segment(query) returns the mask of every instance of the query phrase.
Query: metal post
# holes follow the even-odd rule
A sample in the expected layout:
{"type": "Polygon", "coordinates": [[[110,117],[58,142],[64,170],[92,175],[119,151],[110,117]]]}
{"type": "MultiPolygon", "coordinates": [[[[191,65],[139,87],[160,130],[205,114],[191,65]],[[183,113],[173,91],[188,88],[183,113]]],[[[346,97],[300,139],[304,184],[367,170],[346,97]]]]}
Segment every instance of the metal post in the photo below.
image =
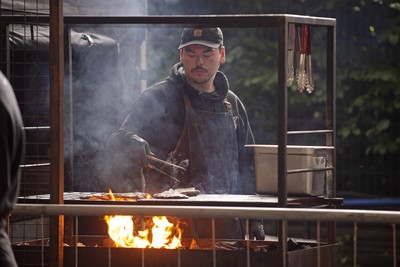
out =
{"type": "MultiPolygon", "coordinates": [[[[333,131],[326,134],[326,145],[335,148],[327,151],[327,157],[328,167],[332,167],[334,169],[326,171],[327,196],[332,198],[336,197],[336,152],[335,147],[336,143],[336,107],[335,103],[336,95],[336,26],[327,27],[327,84],[326,107],[326,129],[333,131]]],[[[336,243],[336,224],[333,222],[328,222],[327,233],[327,239],[328,243],[332,244],[336,243]]]]}
{"type": "MultiPolygon", "coordinates": [[[[278,31],[278,43],[279,41],[278,50],[278,88],[277,99],[278,119],[277,135],[278,145],[278,207],[287,207],[287,85],[287,47],[288,25],[287,21],[284,23],[279,24],[278,31]]],[[[282,264],[283,267],[287,266],[287,220],[278,221],[278,236],[279,250],[281,254],[282,264]]]]}
{"type": "Polygon", "coordinates": [[[213,254],[213,267],[216,267],[217,266],[216,259],[216,246],[215,229],[215,220],[213,217],[211,220],[212,234],[212,238],[213,254]]]}
{"type": "Polygon", "coordinates": [[[393,238],[393,266],[396,267],[397,265],[397,248],[396,237],[397,239],[396,230],[396,224],[392,224],[393,238]]]}
{"type": "MultiPolygon", "coordinates": [[[[64,114],[63,110],[64,104],[63,92],[64,78],[64,45],[63,4],[63,0],[51,0],[50,3],[50,101],[51,127],[50,131],[51,135],[50,145],[51,157],[51,182],[50,180],[51,187],[50,202],[53,204],[63,204],[64,180],[64,167],[63,163],[64,157],[64,129],[63,125],[64,119],[64,114]]],[[[51,245],[49,249],[50,256],[49,261],[49,266],[63,267],[64,215],[50,217],[50,239],[51,245]]]]}
{"type": "MultiPolygon", "coordinates": [[[[335,94],[336,81],[336,31],[334,26],[330,27],[327,27],[327,84],[326,107],[326,129],[333,131],[326,133],[326,145],[328,146],[335,147],[335,135],[336,127],[335,123],[336,119],[335,115],[336,109],[335,103],[336,93],[335,94]]],[[[328,187],[328,192],[327,193],[328,197],[335,197],[336,188],[335,179],[335,169],[328,173],[330,174],[328,187]]],[[[329,166],[335,167],[335,149],[328,151],[328,162],[329,166]]]]}
{"type": "Polygon", "coordinates": [[[321,238],[320,233],[321,229],[320,228],[321,224],[320,221],[317,221],[316,227],[317,229],[317,243],[316,241],[317,245],[317,266],[320,267],[321,267],[321,238]]]}
{"type": "Polygon", "coordinates": [[[356,267],[357,267],[357,235],[358,229],[357,222],[354,222],[353,225],[353,266],[356,267]]]}

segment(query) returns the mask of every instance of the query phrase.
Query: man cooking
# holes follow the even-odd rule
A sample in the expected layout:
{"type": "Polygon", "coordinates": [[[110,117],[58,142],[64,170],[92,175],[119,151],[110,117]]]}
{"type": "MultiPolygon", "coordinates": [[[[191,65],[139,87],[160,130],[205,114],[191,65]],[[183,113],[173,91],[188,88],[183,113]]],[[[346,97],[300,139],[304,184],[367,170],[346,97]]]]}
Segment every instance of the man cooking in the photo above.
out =
{"type": "MultiPolygon", "coordinates": [[[[230,90],[227,78],[218,68],[225,62],[225,49],[223,41],[223,34],[220,28],[202,28],[184,28],[178,48],[180,52],[180,62],[173,66],[168,77],[163,81],[152,86],[143,92],[135,101],[128,115],[120,129],[110,137],[109,145],[113,148],[115,163],[112,171],[127,179],[120,182],[120,190],[129,191],[140,190],[139,178],[143,167],[146,193],[160,192],[171,187],[194,187],[202,193],[217,194],[254,194],[254,183],[249,156],[245,149],[245,144],[253,144],[254,140],[245,108],[239,98],[230,90]],[[187,171],[177,168],[161,168],[161,172],[154,168],[147,168],[155,163],[148,159],[150,154],[182,167],[187,171]],[[178,184],[170,176],[179,179],[178,184]]],[[[258,237],[263,238],[263,228],[257,223],[258,237]]],[[[236,233],[230,229],[230,236],[238,237],[236,233]]]]}

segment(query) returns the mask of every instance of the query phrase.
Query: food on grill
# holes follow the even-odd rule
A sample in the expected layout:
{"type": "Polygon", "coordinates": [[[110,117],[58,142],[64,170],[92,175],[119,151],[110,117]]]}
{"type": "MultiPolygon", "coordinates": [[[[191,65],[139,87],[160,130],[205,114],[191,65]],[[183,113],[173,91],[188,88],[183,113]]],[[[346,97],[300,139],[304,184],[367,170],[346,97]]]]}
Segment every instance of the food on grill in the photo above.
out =
{"type": "Polygon", "coordinates": [[[154,198],[171,199],[180,199],[187,198],[190,196],[195,196],[199,194],[201,192],[192,187],[193,188],[186,188],[170,189],[166,191],[159,193],[153,195],[154,198]]]}
{"type": "Polygon", "coordinates": [[[201,193],[200,192],[200,191],[194,188],[195,187],[192,187],[188,188],[178,188],[173,190],[176,191],[182,194],[184,194],[188,196],[196,196],[201,193]]]}
{"type": "Polygon", "coordinates": [[[186,195],[178,192],[172,189],[159,193],[157,193],[153,195],[154,198],[163,199],[184,199],[190,197],[186,195]]]}
{"type": "MultiPolygon", "coordinates": [[[[141,199],[147,199],[151,198],[151,195],[147,193],[141,192],[114,193],[111,192],[107,193],[92,193],[80,196],[79,199],[92,200],[117,201],[135,201],[141,199]]],[[[153,195],[153,198],[164,199],[182,199],[187,198],[190,196],[196,196],[201,192],[193,187],[189,188],[182,188],[172,189],[159,193],[153,195]]]]}
{"type": "Polygon", "coordinates": [[[89,195],[81,196],[80,195],[80,199],[93,200],[120,201],[134,201],[138,199],[144,199],[148,198],[149,194],[142,192],[130,192],[126,193],[94,193],[89,195]]]}

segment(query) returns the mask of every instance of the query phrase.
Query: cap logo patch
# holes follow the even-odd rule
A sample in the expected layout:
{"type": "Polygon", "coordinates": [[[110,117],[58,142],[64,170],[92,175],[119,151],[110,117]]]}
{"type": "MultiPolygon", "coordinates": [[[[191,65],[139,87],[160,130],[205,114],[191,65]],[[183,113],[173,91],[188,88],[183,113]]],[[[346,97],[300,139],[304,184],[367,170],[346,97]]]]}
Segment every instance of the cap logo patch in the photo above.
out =
{"type": "Polygon", "coordinates": [[[202,35],[203,30],[201,29],[194,29],[193,36],[196,37],[201,37],[202,35]]]}

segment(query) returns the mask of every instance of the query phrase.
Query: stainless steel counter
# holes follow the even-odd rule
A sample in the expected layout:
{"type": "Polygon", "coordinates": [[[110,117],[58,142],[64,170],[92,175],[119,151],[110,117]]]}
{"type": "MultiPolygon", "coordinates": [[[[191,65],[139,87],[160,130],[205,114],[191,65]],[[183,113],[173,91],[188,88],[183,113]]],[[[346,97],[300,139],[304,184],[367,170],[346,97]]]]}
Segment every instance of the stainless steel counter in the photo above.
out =
{"type": "MultiPolygon", "coordinates": [[[[227,206],[250,207],[278,207],[278,200],[277,196],[271,195],[243,195],[221,194],[201,194],[182,199],[162,199],[156,198],[129,200],[125,201],[98,200],[88,199],[90,196],[102,194],[98,192],[64,192],[64,203],[69,204],[110,204],[114,203],[118,204],[137,205],[168,205],[197,206],[227,206]]],[[[295,196],[287,198],[288,207],[321,207],[342,205],[344,199],[338,198],[328,198],[321,196],[295,196]]],[[[18,203],[49,203],[50,199],[50,194],[44,194],[42,195],[32,195],[18,198],[18,203]]]]}

